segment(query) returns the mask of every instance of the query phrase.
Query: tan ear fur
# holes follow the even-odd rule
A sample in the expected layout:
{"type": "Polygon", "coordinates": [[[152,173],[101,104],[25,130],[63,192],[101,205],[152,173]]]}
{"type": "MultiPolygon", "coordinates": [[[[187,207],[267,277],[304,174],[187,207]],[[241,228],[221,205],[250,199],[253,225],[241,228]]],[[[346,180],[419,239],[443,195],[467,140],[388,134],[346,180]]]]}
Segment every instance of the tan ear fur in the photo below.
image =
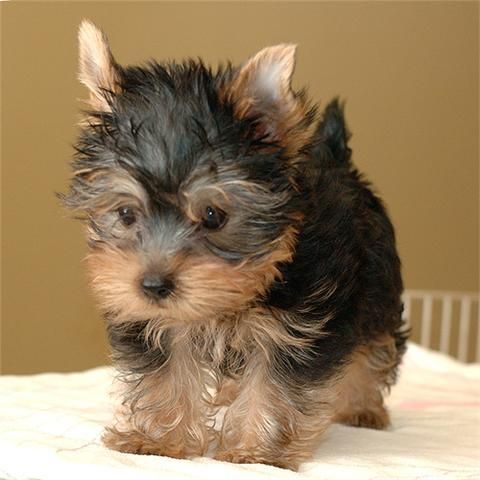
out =
{"type": "Polygon", "coordinates": [[[119,91],[118,80],[118,67],[110,50],[108,40],[105,34],[89,20],[83,20],[80,26],[78,35],[79,41],[79,80],[90,90],[90,103],[93,108],[103,111],[109,111],[110,107],[107,99],[109,92],[115,93],[119,91]]]}
{"type": "Polygon", "coordinates": [[[259,137],[264,137],[282,144],[288,151],[295,151],[310,135],[309,131],[303,129],[303,121],[309,113],[309,106],[303,95],[294,93],[291,86],[291,80],[295,65],[296,46],[291,44],[282,44],[265,48],[249,59],[238,71],[229,85],[225,88],[226,98],[233,103],[235,112],[239,118],[254,117],[259,119],[257,133],[259,137]]]}
{"type": "Polygon", "coordinates": [[[294,97],[291,88],[291,78],[294,70],[296,45],[281,44],[265,48],[248,60],[240,69],[232,85],[232,90],[235,90],[237,95],[245,99],[242,105],[244,111],[256,106],[268,108],[274,107],[280,110],[286,110],[294,106],[294,97]]]}

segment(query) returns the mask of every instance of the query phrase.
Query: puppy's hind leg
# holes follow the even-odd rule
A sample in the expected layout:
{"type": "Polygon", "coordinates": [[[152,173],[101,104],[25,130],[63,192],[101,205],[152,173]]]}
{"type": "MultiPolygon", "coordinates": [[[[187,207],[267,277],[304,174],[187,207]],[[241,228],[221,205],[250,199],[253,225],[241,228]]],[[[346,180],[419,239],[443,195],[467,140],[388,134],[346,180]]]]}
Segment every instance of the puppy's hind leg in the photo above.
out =
{"type": "Polygon", "coordinates": [[[342,377],[338,385],[338,400],[336,406],[336,413],[334,421],[352,426],[379,429],[386,429],[390,424],[389,415],[384,405],[384,395],[394,382],[398,358],[393,337],[385,336],[365,346],[358,347],[352,355],[349,363],[345,366],[342,377]]]}

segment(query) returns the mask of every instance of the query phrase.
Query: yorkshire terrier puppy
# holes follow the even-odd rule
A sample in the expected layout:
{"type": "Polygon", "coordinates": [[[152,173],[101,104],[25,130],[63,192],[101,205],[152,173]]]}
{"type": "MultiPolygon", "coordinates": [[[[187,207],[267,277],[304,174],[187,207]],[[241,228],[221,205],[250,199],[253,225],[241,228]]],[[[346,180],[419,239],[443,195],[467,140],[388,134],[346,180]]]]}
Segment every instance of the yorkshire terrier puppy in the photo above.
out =
{"type": "Polygon", "coordinates": [[[108,447],[124,452],[165,455],[180,458],[204,455],[211,441],[216,445],[216,459],[242,463],[263,463],[294,469],[311,456],[331,422],[381,429],[390,425],[382,394],[394,383],[406,340],[401,317],[402,282],[393,229],[382,202],[352,164],[342,105],[334,99],[319,116],[304,92],[292,91],[291,82],[295,59],[295,46],[284,44],[263,49],[238,68],[229,64],[213,71],[200,61],[123,67],[116,63],[103,33],[86,20],[80,27],[80,80],[90,91],[90,108],[84,116],[76,150],[70,189],[63,202],[87,223],[89,254],[87,260],[93,288],[104,312],[115,364],[126,387],[117,423],[107,429],[103,439],[108,447]],[[227,407],[220,430],[213,429],[213,416],[221,404],[227,407]]]}

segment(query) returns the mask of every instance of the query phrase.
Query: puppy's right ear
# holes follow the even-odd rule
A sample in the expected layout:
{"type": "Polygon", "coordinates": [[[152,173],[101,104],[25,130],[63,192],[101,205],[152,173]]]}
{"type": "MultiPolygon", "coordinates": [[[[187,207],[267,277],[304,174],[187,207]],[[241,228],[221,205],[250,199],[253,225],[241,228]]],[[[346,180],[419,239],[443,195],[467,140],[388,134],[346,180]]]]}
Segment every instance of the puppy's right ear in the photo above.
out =
{"type": "Polygon", "coordinates": [[[90,104],[95,110],[104,111],[111,111],[109,99],[119,91],[119,66],[115,61],[110,49],[106,35],[89,20],[83,20],[79,29],[79,80],[90,90],[90,104]]]}

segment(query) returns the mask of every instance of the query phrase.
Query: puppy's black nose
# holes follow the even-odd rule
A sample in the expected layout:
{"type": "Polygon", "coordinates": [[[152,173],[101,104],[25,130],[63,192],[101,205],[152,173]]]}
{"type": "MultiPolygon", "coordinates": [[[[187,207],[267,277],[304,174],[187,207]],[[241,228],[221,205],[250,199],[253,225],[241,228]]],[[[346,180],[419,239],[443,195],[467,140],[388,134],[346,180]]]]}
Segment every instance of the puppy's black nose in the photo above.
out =
{"type": "Polygon", "coordinates": [[[162,277],[157,275],[147,275],[142,279],[141,286],[143,291],[145,295],[152,299],[157,300],[166,298],[173,290],[174,286],[172,280],[166,277],[162,277]]]}

